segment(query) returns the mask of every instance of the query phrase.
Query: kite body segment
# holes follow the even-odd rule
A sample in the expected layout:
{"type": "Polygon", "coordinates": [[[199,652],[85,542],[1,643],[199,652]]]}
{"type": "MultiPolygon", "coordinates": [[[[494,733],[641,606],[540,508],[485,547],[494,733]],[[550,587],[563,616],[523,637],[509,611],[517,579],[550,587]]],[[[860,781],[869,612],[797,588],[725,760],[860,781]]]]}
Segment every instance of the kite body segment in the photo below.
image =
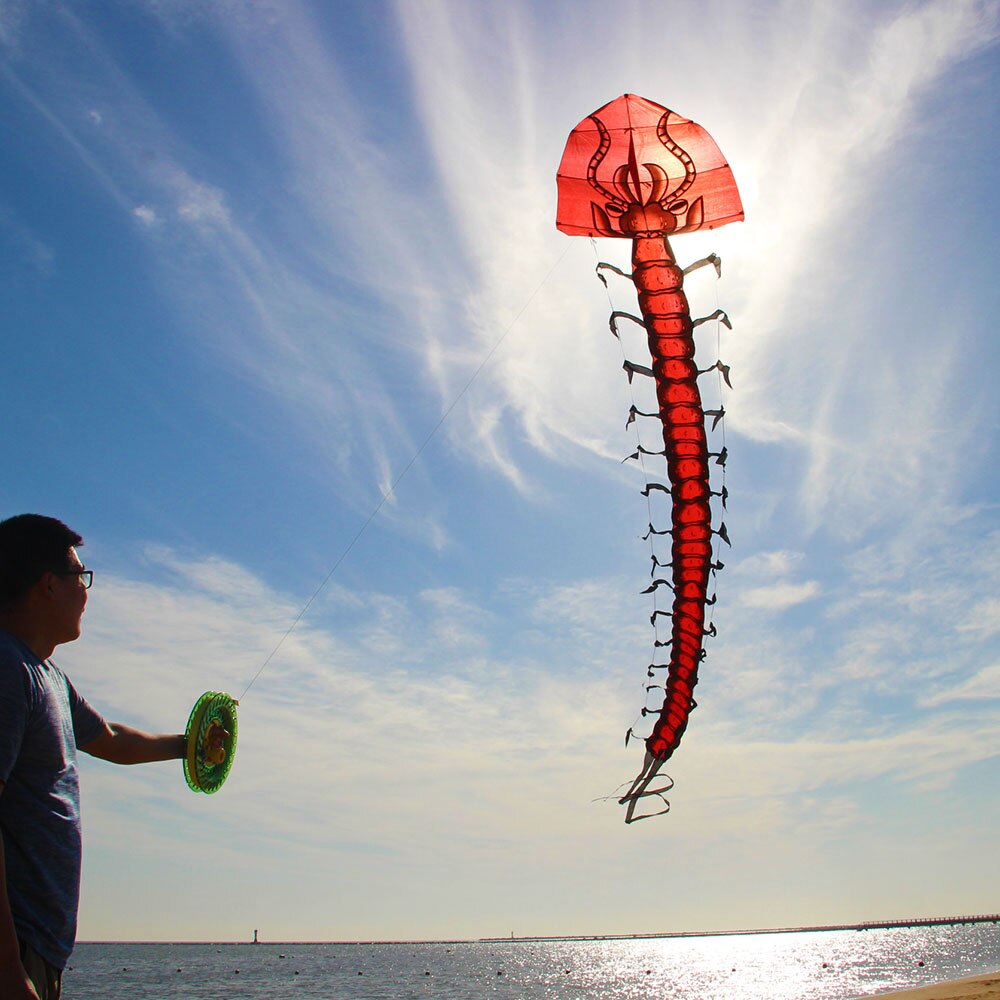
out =
{"type": "MultiPolygon", "coordinates": [[[[671,785],[653,789],[649,783],[677,747],[689,721],[705,636],[715,631],[705,625],[711,573],[722,566],[713,557],[714,535],[728,543],[725,526],[712,527],[711,496],[725,498],[725,490],[714,494],[709,483],[710,458],[724,466],[725,450],[710,454],[695,359],[694,326],[683,286],[684,273],[704,264],[720,265],[715,255],[681,270],[667,238],[680,233],[712,228],[743,219],[742,205],[732,172],[710,135],[697,124],[639,96],[626,94],[589,115],[570,134],[557,176],[558,191],[557,228],[571,235],[632,238],[632,272],[628,276],[610,264],[598,267],[629,277],[637,290],[641,318],[618,312],[611,315],[613,333],[620,318],[631,319],[645,327],[652,364],[650,368],[625,362],[630,381],[634,374],[650,375],[655,381],[658,413],[641,415],[633,406],[629,423],[637,416],[657,417],[661,423],[668,484],[646,484],[669,492],[672,501],[671,528],[659,531],[650,524],[650,534],[671,536],[670,561],[662,564],[654,554],[654,577],[658,567],[670,567],[670,579],[654,579],[650,592],[664,585],[673,590],[670,642],[656,642],[670,649],[668,664],[649,664],[648,677],[666,669],[663,702],[647,739],[644,767],[620,802],[627,806],[626,823],[642,817],[635,814],[636,805],[644,796],[661,796],[671,785]]],[[[728,383],[728,369],[719,362],[704,371],[718,369],[728,383]]],[[[723,412],[709,411],[717,424],[723,412]]]]}

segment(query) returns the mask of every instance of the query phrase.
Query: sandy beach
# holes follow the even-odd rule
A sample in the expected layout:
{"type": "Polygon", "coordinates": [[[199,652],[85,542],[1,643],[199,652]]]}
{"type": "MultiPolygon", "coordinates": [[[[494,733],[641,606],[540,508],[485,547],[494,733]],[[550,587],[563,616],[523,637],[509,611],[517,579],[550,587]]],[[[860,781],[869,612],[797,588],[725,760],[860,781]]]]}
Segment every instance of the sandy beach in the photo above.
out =
{"type": "Polygon", "coordinates": [[[880,1000],[1000,1000],[1000,970],[993,973],[902,991],[872,995],[880,1000]]]}

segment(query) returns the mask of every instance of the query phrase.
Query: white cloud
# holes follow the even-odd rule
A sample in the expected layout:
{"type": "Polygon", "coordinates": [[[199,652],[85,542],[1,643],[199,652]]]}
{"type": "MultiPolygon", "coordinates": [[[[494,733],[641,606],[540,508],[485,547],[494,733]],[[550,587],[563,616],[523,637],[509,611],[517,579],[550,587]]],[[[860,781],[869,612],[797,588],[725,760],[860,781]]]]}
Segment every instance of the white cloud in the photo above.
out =
{"type": "Polygon", "coordinates": [[[145,226],[152,226],[156,224],[157,220],[157,216],[155,210],[146,204],[140,204],[134,208],[132,214],[136,218],[145,226]]]}
{"type": "Polygon", "coordinates": [[[804,559],[804,553],[787,550],[761,551],[740,561],[732,570],[742,576],[771,578],[785,576],[791,573],[804,559]]]}
{"type": "Polygon", "coordinates": [[[822,585],[816,579],[797,582],[787,579],[804,561],[804,553],[787,550],[771,550],[756,553],[736,563],[732,568],[732,574],[740,586],[735,599],[744,607],[779,612],[817,597],[822,593],[822,585]]]}
{"type": "Polygon", "coordinates": [[[799,584],[783,583],[741,591],[739,600],[746,606],[762,610],[781,611],[817,597],[821,591],[818,581],[807,581],[799,584]]]}
{"type": "Polygon", "coordinates": [[[180,218],[188,222],[203,224],[216,224],[226,227],[230,224],[230,214],[225,202],[224,193],[216,187],[200,182],[196,182],[185,176],[179,174],[176,178],[178,197],[177,211],[180,218]]]}

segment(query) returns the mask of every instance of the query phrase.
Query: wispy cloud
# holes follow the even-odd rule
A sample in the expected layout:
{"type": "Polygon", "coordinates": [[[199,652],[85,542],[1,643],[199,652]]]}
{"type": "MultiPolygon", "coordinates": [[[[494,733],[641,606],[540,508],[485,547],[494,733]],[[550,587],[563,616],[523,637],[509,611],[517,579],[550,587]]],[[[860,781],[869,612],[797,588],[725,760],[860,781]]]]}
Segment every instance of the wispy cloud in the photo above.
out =
{"type": "MultiPolygon", "coordinates": [[[[333,589],[289,638],[244,698],[247,752],[253,759],[236,785],[276,784],[295,755],[302,784],[332,756],[348,755],[357,773],[343,776],[347,788],[329,794],[354,796],[387,765],[378,749],[401,739],[411,777],[429,768],[417,784],[434,778],[455,822],[464,810],[444,787],[489,768],[493,790],[507,782],[525,789],[557,770],[568,785],[597,794],[627,766],[611,737],[633,713],[636,688],[621,657],[624,635],[637,630],[620,581],[593,581],[575,588],[511,586],[525,604],[512,604],[500,589],[487,609],[454,588],[432,589],[411,598],[333,589]],[[530,645],[536,655],[521,657],[502,637],[544,622],[547,627],[530,645]],[[559,636],[545,637],[555,621],[559,636]],[[519,771],[526,754],[532,766],[519,771]]],[[[245,568],[216,557],[189,558],[167,549],[149,548],[145,555],[153,583],[106,574],[86,616],[86,640],[63,653],[82,689],[111,715],[131,715],[148,727],[184,717],[195,697],[207,686],[239,695],[297,613],[296,598],[275,593],[245,568]]],[[[954,770],[991,752],[988,738],[971,753],[957,750],[964,725],[958,716],[938,716],[939,747],[918,764],[910,758],[930,720],[896,721],[872,709],[860,712],[852,694],[819,683],[841,655],[817,645],[805,660],[794,631],[772,636],[766,624],[747,614],[727,623],[727,639],[711,651],[703,685],[711,711],[701,711],[686,741],[698,744],[685,768],[732,769],[731,757],[752,743],[755,755],[774,754],[773,770],[800,789],[836,784],[844,768],[853,774],[922,776],[954,770]],[[845,712],[852,714],[852,732],[836,731],[845,712]]],[[[997,667],[971,671],[946,690],[920,700],[926,710],[950,701],[997,696],[997,667]]],[[[726,783],[705,775],[705,787],[727,797],[726,783]]],[[[353,807],[368,812],[374,804],[358,800],[353,807]]],[[[411,793],[401,788],[393,794],[404,803],[411,793]]],[[[972,724],[986,730],[988,715],[972,724]]]]}
{"type": "MultiPolygon", "coordinates": [[[[87,764],[86,780],[92,865],[124,843],[143,843],[167,869],[177,863],[191,879],[205,866],[236,874],[260,855],[286,877],[313,862],[315,883],[337,888],[355,918],[370,906],[363,898],[381,872],[403,873],[420,855],[438,865],[443,843],[452,872],[496,885],[498,905],[507,905],[502,872],[562,864],[606,850],[637,859],[645,840],[608,840],[620,822],[617,807],[591,801],[612,792],[638,762],[634,752],[623,754],[618,739],[638,693],[621,661],[623,627],[620,581],[592,581],[577,592],[512,582],[495,593],[488,609],[452,587],[409,596],[332,589],[241,700],[239,757],[229,782],[214,803],[188,794],[177,774],[87,764]],[[530,643],[531,657],[513,653],[504,637],[555,619],[562,624],[554,637],[549,626],[530,643]],[[157,832],[157,818],[170,816],[169,836],[157,832]],[[201,843],[197,858],[183,845],[201,843]],[[512,605],[507,593],[528,599],[512,605]]],[[[948,696],[925,700],[921,718],[892,718],[858,710],[838,689],[816,684],[831,662],[820,646],[807,666],[798,656],[794,635],[773,636],[748,613],[737,635],[710,653],[703,698],[682,753],[667,766],[679,784],[670,834],[692,859],[740,829],[764,840],[810,831],[820,846],[866,824],[858,790],[875,782],[940,792],[970,765],[997,754],[997,705],[971,716],[949,710],[945,702],[997,692],[996,668],[968,678],[948,696]]],[[[239,693],[296,612],[299,598],[275,592],[243,567],[213,556],[183,556],[166,548],[146,551],[149,582],[105,572],[87,611],[85,638],[59,657],[86,695],[111,716],[156,729],[176,727],[205,687],[239,693]]],[[[307,935],[340,919],[313,911],[313,893],[301,923],[281,902],[272,903],[274,921],[307,935]]],[[[421,906],[427,926],[446,929],[461,879],[421,906]]],[[[90,914],[86,925],[132,936],[109,915],[90,914]]],[[[592,873],[600,885],[614,867],[592,873]]]]}
{"type": "Polygon", "coordinates": [[[847,61],[837,46],[853,35],[856,12],[843,8],[823,33],[809,35],[798,45],[780,85],[796,97],[794,107],[777,101],[775,115],[754,118],[755,135],[746,137],[743,153],[752,178],[747,225],[733,263],[738,272],[736,319],[745,335],[732,340],[734,368],[740,376],[739,405],[731,409],[734,426],[756,438],[796,440],[807,448],[809,466],[801,487],[802,509],[813,526],[835,519],[840,531],[862,530],[880,517],[880,500],[904,506],[916,495],[926,496],[958,470],[962,446],[982,418],[982,400],[959,415],[950,405],[963,352],[950,307],[924,316],[919,330],[910,322],[893,322],[893,314],[916,319],[906,308],[906,288],[891,264],[882,268],[863,251],[864,230],[876,233],[885,256],[906,233],[893,234],[872,199],[877,191],[883,199],[891,186],[886,173],[914,154],[915,134],[930,134],[937,124],[920,115],[933,89],[966,58],[997,38],[998,6],[969,3],[950,5],[926,4],[875,16],[864,30],[866,41],[847,61]],[[755,272],[752,276],[738,255],[748,254],[755,272]],[[879,266],[880,281],[861,268],[879,266]],[[838,261],[834,270],[822,262],[824,254],[838,261]],[[886,304],[879,290],[901,299],[886,304]],[[856,252],[866,264],[845,259],[856,252]]]}
{"type": "MultiPolygon", "coordinates": [[[[886,502],[904,506],[944,482],[942,454],[957,475],[962,448],[984,416],[985,398],[959,415],[950,406],[963,353],[950,308],[930,316],[919,333],[877,320],[878,284],[845,259],[868,219],[885,233],[873,200],[886,186],[886,167],[909,155],[913,130],[932,127],[919,116],[928,95],[956,66],[998,35],[998,7],[970,2],[893,10],[801,8],[760,44],[781,47],[781,74],[767,72],[765,53],[751,65],[736,32],[715,35],[715,58],[727,61],[727,43],[748,81],[746,105],[716,106],[717,120],[703,122],[725,139],[745,196],[748,223],[680,246],[695,257],[700,247],[728,250],[723,291],[738,326],[725,348],[740,387],[729,410],[733,428],[760,440],[779,440],[805,450],[807,466],[797,490],[803,522],[814,531],[820,524],[856,536],[885,516],[886,502]],[[838,259],[836,284],[829,283],[832,258],[838,259]],[[950,327],[948,350],[941,349],[944,326],[950,327]]],[[[541,22],[517,10],[492,12],[489,24],[451,4],[398,7],[422,118],[452,219],[458,222],[464,256],[477,263],[476,284],[466,293],[461,327],[426,330],[445,398],[455,394],[457,364],[468,356],[469,330],[482,351],[503,339],[503,347],[479,380],[461,422],[468,448],[524,489],[518,437],[559,461],[616,453],[623,397],[619,350],[604,337],[606,307],[591,281],[592,256],[582,240],[549,274],[541,274],[566,242],[552,239],[552,174],[563,139],[581,111],[566,84],[549,91],[538,53],[551,42],[541,22]],[[488,34],[508,39],[508,62],[495,66],[487,87],[476,72],[477,40],[488,34]],[[438,42],[432,50],[421,42],[430,32],[438,42]],[[555,94],[547,104],[537,100],[540,91],[555,94]],[[451,357],[451,377],[439,362],[451,357]]],[[[609,74],[592,58],[568,73],[585,94],[609,74]]],[[[645,72],[650,97],[682,101],[684,88],[645,72]]],[[[619,22],[600,20],[612,50],[619,22]]],[[[623,257],[628,249],[604,240],[600,252],[623,257]]],[[[688,53],[677,51],[671,69],[683,76],[688,53]]],[[[904,293],[890,266],[886,278],[904,293]]],[[[609,81],[604,101],[621,85],[609,81]]],[[[882,237],[891,254],[892,235],[882,237]]]]}
{"type": "Polygon", "coordinates": [[[952,702],[991,700],[1000,700],[1000,665],[991,664],[952,687],[940,690],[924,697],[921,702],[925,707],[933,707],[952,702]]]}
{"type": "MultiPolygon", "coordinates": [[[[173,32],[207,32],[211,26],[245,63],[248,83],[259,81],[264,128],[252,141],[279,143],[285,164],[255,188],[245,175],[195,153],[87,23],[67,9],[56,12],[52,46],[67,43],[65,53],[43,74],[21,62],[6,70],[15,89],[46,121],[115,205],[149,233],[149,251],[175,322],[214,352],[239,379],[248,376],[272,395],[287,419],[325,460],[325,471],[358,506],[370,510],[376,478],[385,494],[418,445],[383,376],[386,345],[391,342],[396,359],[407,358],[409,337],[397,335],[428,300],[405,267],[421,251],[392,213],[369,210],[390,192],[399,215],[414,225],[421,205],[391,174],[405,171],[405,162],[383,167],[384,152],[375,139],[361,138],[368,127],[352,90],[340,80],[336,64],[319,45],[305,10],[291,4],[253,18],[234,7],[191,7],[181,19],[168,18],[173,32]],[[406,300],[399,310],[383,295],[388,281],[406,300]],[[81,110],[80,90],[91,99],[81,110]],[[357,476],[360,468],[372,470],[368,478],[357,476]]],[[[429,514],[408,529],[443,545],[445,533],[429,514]]],[[[407,514],[388,504],[382,514],[401,521],[407,514]]],[[[424,424],[431,430],[435,414],[428,413],[424,424]]],[[[415,371],[410,360],[397,365],[415,371]]]]}
{"type": "Polygon", "coordinates": [[[16,262],[27,265],[30,270],[43,275],[50,274],[54,267],[56,258],[54,250],[19,219],[16,210],[11,206],[0,200],[0,237],[6,245],[4,249],[4,257],[10,262],[16,262]]]}
{"type": "Polygon", "coordinates": [[[969,633],[976,637],[986,638],[1000,633],[1000,599],[992,597],[985,597],[974,602],[969,609],[964,621],[960,622],[957,627],[960,632],[969,633]]]}
{"type": "Polygon", "coordinates": [[[19,37],[20,29],[27,17],[27,0],[0,0],[0,45],[10,48],[16,47],[19,37]]]}

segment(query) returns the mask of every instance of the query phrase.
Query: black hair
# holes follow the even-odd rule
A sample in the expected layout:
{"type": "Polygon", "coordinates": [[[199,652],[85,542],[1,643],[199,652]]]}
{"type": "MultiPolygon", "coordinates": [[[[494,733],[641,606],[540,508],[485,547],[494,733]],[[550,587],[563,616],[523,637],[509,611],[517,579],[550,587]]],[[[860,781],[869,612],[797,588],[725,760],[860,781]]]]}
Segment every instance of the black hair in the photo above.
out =
{"type": "Polygon", "coordinates": [[[69,569],[68,549],[84,544],[82,537],[58,519],[38,514],[22,514],[0,521],[0,609],[9,609],[20,603],[34,584],[47,572],[69,569]]]}

